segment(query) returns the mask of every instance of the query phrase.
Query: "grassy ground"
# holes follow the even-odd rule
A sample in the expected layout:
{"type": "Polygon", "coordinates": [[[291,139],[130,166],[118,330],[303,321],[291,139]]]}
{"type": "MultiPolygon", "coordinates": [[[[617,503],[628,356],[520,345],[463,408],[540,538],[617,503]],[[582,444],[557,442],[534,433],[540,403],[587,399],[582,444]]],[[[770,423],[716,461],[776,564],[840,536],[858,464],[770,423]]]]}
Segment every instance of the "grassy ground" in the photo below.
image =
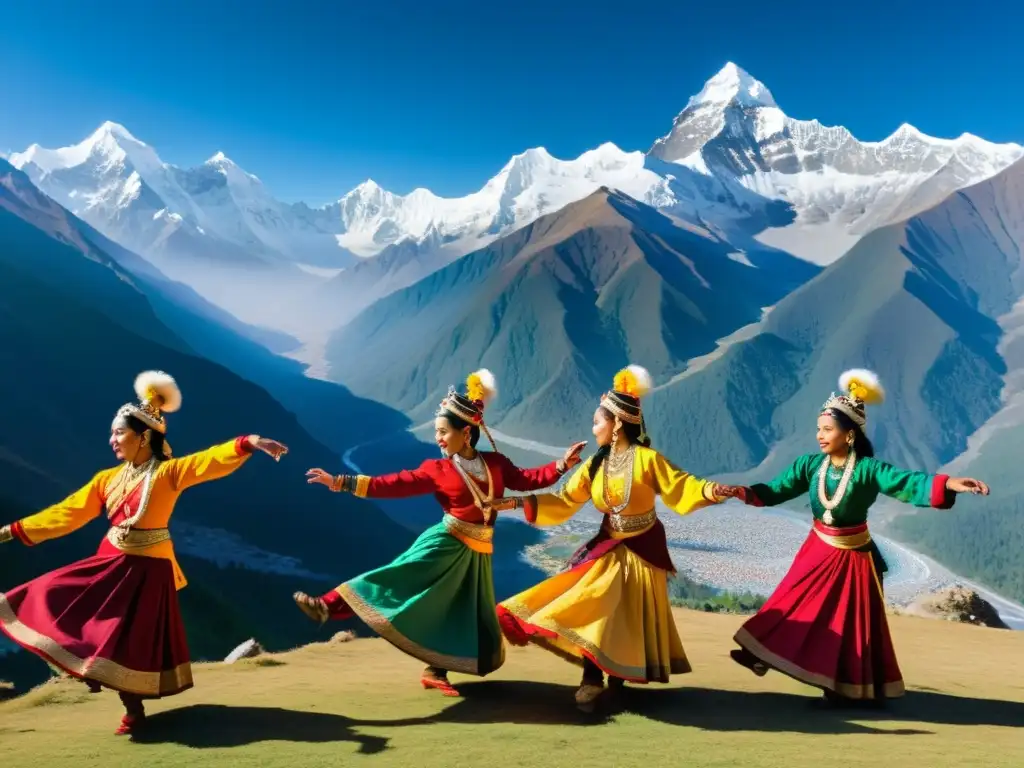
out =
{"type": "Polygon", "coordinates": [[[730,637],[742,618],[678,610],[675,615],[696,672],[677,678],[672,685],[629,689],[627,712],[606,720],[577,713],[571,700],[579,671],[539,649],[510,649],[507,665],[484,681],[452,675],[464,698],[450,700],[418,688],[420,665],[379,639],[314,644],[289,653],[229,665],[197,665],[195,690],[151,705],[149,728],[132,742],[111,735],[121,712],[115,694],[89,695],[82,684],[58,680],[0,704],[0,738],[5,766],[173,766],[184,765],[312,767],[342,764],[376,766],[546,766],[743,766],[747,768],[816,768],[840,758],[845,766],[890,765],[919,768],[1017,765],[1024,715],[1023,634],[907,617],[891,619],[898,652],[911,691],[884,712],[821,712],[808,707],[816,692],[773,673],[760,680],[729,660],[730,637]]]}

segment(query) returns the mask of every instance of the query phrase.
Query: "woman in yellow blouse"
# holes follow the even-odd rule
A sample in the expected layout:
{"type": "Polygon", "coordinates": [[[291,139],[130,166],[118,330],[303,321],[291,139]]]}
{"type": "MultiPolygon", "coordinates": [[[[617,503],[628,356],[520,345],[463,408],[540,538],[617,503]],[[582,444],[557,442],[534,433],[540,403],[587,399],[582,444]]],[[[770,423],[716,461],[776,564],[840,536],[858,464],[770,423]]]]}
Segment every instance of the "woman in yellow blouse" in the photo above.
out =
{"type": "Polygon", "coordinates": [[[278,460],[288,449],[278,442],[251,434],[181,458],[171,458],[164,415],[180,408],[181,396],[174,379],[162,372],[152,371],[138,375],[134,386],[140,402],[126,404],[117,412],[111,427],[110,446],[121,465],[99,472],[88,484],[59,503],[12,524],[0,527],[0,542],[17,540],[28,547],[75,532],[105,511],[111,525],[96,554],[0,594],[0,629],[14,642],[97,689],[103,685],[119,692],[126,712],[116,733],[129,734],[145,719],[143,700],[173,695],[192,687],[191,664],[176,591],[187,584],[175,556],[167,525],[182,491],[195,485],[225,477],[241,466],[256,449],[278,460]]]}
{"type": "Polygon", "coordinates": [[[630,366],[616,374],[613,390],[604,395],[594,415],[593,432],[600,449],[569,478],[562,491],[505,500],[503,506],[523,506],[527,520],[539,526],[559,525],[569,519],[588,501],[605,515],[599,533],[573,556],[565,570],[498,605],[499,620],[508,641],[519,646],[532,642],[583,667],[583,678],[575,699],[581,710],[591,711],[604,689],[604,673],[615,691],[625,682],[668,682],[670,675],[692,671],[670,612],[667,577],[676,571],[669,556],[665,531],[655,511],[655,497],[682,516],[740,493],[741,489],[722,486],[684,472],[650,447],[639,399],[650,389],[650,375],[640,366],[630,366]]]}

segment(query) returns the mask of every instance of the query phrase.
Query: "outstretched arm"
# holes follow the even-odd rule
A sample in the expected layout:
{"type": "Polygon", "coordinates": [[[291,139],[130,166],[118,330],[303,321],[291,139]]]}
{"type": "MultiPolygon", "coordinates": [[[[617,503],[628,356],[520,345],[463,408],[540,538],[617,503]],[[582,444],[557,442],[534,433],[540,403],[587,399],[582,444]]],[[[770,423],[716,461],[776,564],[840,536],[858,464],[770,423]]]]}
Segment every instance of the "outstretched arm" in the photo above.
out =
{"type": "Polygon", "coordinates": [[[552,486],[571,468],[579,464],[580,460],[579,454],[585,446],[587,442],[579,442],[570,447],[566,452],[563,458],[540,467],[529,469],[522,469],[518,467],[507,457],[502,454],[496,454],[501,465],[505,488],[510,490],[523,492],[540,490],[552,486]]]}
{"type": "Polygon", "coordinates": [[[949,509],[953,507],[957,493],[964,492],[987,495],[989,490],[985,483],[971,478],[953,478],[943,474],[934,475],[924,472],[902,470],[875,458],[872,462],[872,474],[880,493],[902,502],[921,507],[928,507],[940,509],[949,509]]]}
{"type": "Polygon", "coordinates": [[[690,474],[672,464],[668,459],[656,452],[652,452],[652,456],[650,468],[653,475],[655,489],[665,505],[682,516],[713,504],[721,503],[728,497],[719,493],[717,484],[690,474]]]}
{"type": "Polygon", "coordinates": [[[560,490],[552,493],[534,494],[528,496],[502,500],[495,504],[495,509],[523,508],[527,522],[539,526],[553,526],[561,524],[572,517],[591,497],[591,483],[589,473],[590,461],[586,461],[566,481],[560,490]]]}
{"type": "Polygon", "coordinates": [[[434,461],[426,460],[419,468],[373,477],[362,475],[330,475],[320,468],[307,471],[307,483],[312,484],[321,484],[336,492],[347,492],[361,498],[403,498],[434,493],[438,487],[433,470],[434,461]]]}
{"type": "Polygon", "coordinates": [[[102,495],[106,482],[118,469],[99,472],[89,483],[60,502],[32,515],[12,524],[0,527],[0,543],[15,539],[28,546],[67,535],[81,528],[101,514],[104,504],[102,495]]]}
{"type": "Polygon", "coordinates": [[[235,439],[186,456],[166,461],[163,470],[167,475],[174,489],[180,491],[195,485],[226,477],[244,464],[255,449],[255,442],[259,440],[259,436],[243,436],[235,439]]]}
{"type": "Polygon", "coordinates": [[[775,506],[792,500],[808,492],[810,485],[810,463],[811,457],[807,455],[799,458],[785,470],[768,483],[756,484],[749,488],[749,492],[744,500],[748,505],[757,506],[775,506]]]}

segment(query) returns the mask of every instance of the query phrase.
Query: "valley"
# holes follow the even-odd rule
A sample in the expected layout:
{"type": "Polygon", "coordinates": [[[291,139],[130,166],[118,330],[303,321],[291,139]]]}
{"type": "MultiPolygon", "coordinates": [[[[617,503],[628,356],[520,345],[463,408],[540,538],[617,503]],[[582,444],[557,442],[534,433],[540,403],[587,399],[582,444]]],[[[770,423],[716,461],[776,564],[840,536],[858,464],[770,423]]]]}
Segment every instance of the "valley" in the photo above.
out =
{"type": "MultiPolygon", "coordinates": [[[[371,503],[310,489],[301,476],[310,465],[380,473],[414,465],[437,452],[421,429],[445,391],[481,365],[497,374],[500,395],[487,413],[500,447],[521,463],[540,464],[589,433],[590,414],[618,367],[642,363],[656,379],[644,408],[657,448],[695,473],[742,483],[771,476],[796,455],[813,449],[812,418],[844,368],[866,366],[880,373],[890,397],[871,413],[869,433],[886,460],[909,467],[977,475],[993,485],[990,499],[962,499],[952,513],[914,513],[880,502],[876,518],[891,569],[886,591],[896,604],[950,583],[976,583],[1015,628],[1024,622],[1020,489],[1019,308],[1024,300],[1024,148],[965,136],[933,138],[905,125],[881,141],[860,141],[844,128],[787,116],[766,86],[732,63],[715,74],[646,150],[627,151],[607,142],[567,160],[536,146],[516,154],[473,194],[448,199],[421,188],[400,196],[368,180],[324,207],[282,202],[256,177],[219,152],[197,167],[174,167],[123,125],[107,121],[82,142],[54,150],[35,145],[0,160],[0,333],[8,375],[0,383],[6,429],[0,436],[0,482],[6,519],[60,498],[110,461],[103,440],[114,408],[130,396],[131,377],[146,366],[170,370],[186,389],[186,408],[173,421],[175,452],[189,451],[249,430],[283,439],[293,450],[281,467],[244,468],[237,477],[198,490],[182,504],[174,534],[194,587],[188,608],[200,658],[218,658],[250,635],[281,649],[309,634],[289,601],[292,590],[326,587],[395,555],[439,514],[432,498],[371,503]]],[[[683,519],[662,510],[680,574],[707,588],[764,594],[778,581],[807,530],[799,509],[767,513],[729,506],[683,519]]],[[[544,549],[548,535],[512,519],[501,524],[494,561],[499,598],[536,582],[543,570],[522,555],[544,549]]],[[[100,533],[97,527],[0,564],[0,586],[16,583],[92,548],[100,533]]],[[[597,522],[588,509],[555,536],[583,537],[597,522]]]]}

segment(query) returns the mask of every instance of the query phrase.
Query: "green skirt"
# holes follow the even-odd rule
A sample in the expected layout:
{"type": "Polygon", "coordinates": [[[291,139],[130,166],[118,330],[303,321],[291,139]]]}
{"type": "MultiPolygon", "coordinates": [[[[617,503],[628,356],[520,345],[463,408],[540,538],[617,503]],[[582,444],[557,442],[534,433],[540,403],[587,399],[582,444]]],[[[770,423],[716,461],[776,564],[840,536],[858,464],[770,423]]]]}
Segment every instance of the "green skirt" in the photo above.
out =
{"type": "Polygon", "coordinates": [[[382,637],[404,652],[432,666],[451,671],[482,676],[499,668],[505,660],[504,647],[497,619],[491,555],[473,551],[447,532],[442,522],[421,534],[409,549],[389,564],[361,575],[339,586],[337,590],[355,614],[382,637]]]}

